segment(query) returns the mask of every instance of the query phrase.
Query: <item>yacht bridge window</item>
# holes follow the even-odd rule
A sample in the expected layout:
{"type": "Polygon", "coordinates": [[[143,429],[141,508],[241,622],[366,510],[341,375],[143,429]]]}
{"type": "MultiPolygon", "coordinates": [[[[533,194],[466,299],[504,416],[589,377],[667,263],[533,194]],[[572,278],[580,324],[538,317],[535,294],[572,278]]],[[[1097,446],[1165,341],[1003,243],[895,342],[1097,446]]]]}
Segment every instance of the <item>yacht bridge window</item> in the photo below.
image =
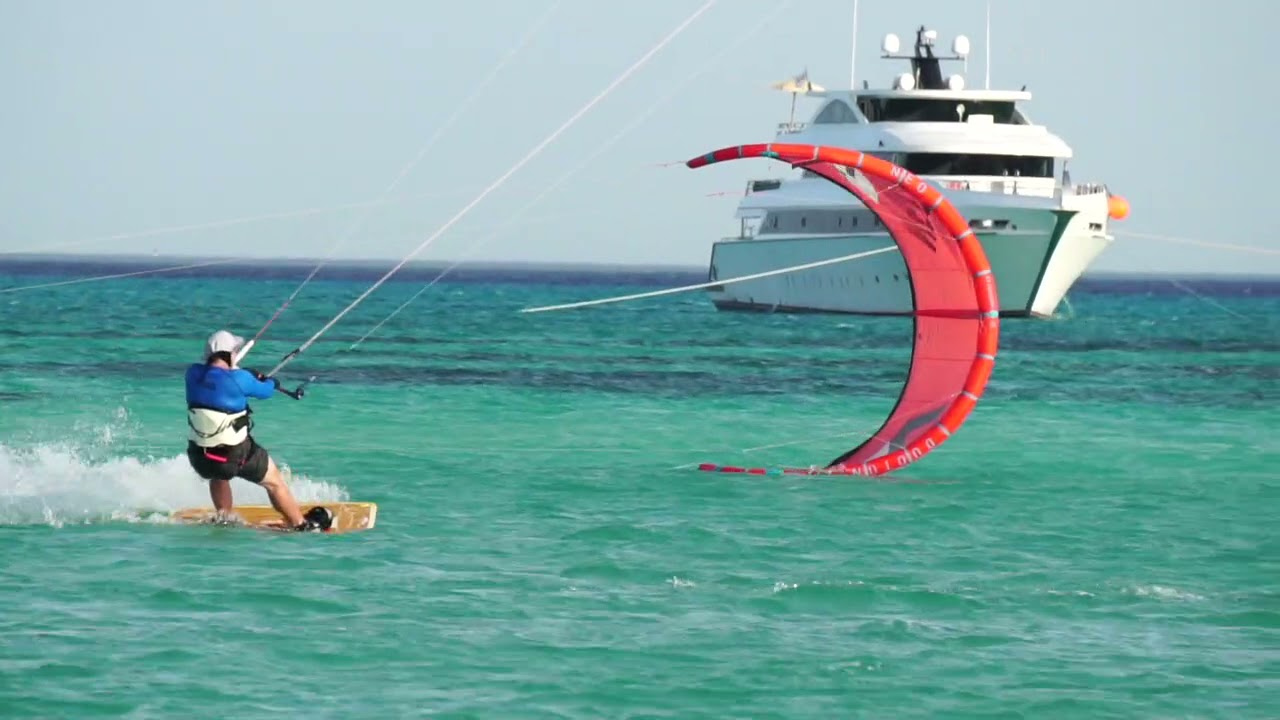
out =
{"type": "Polygon", "coordinates": [[[1025,125],[1029,123],[1012,101],[990,101],[925,98],[906,98],[862,97],[858,99],[859,110],[872,122],[966,122],[970,115],[991,115],[995,124],[1025,125]],[[956,109],[959,105],[964,105],[963,117],[956,109]]]}

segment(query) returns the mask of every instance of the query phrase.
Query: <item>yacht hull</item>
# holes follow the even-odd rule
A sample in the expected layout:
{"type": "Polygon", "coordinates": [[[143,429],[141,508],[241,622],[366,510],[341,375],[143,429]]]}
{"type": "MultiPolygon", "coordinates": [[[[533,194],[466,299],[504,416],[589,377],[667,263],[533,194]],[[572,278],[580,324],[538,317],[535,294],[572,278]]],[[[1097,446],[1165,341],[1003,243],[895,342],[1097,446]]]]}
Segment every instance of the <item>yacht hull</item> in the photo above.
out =
{"type": "MultiPolygon", "coordinates": [[[[1101,231],[1091,230],[1083,215],[1069,210],[1003,208],[999,216],[1010,221],[1005,229],[988,231],[975,227],[995,276],[1002,317],[1051,317],[1068,290],[1112,239],[1101,231]]],[[[898,253],[886,253],[865,258],[709,288],[709,297],[718,309],[729,311],[806,312],[876,315],[907,315],[913,311],[911,287],[904,262],[898,253]]],[[[860,234],[727,239],[713,244],[709,281],[725,280],[891,246],[894,242],[885,232],[860,234]]]]}

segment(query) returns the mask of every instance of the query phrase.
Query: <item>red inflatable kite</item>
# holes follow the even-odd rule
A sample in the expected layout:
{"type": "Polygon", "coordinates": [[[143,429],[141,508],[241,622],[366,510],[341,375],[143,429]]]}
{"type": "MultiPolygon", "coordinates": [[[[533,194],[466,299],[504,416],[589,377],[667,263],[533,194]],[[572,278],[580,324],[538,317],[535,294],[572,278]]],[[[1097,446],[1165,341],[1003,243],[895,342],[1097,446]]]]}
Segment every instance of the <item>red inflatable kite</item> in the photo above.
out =
{"type": "Polygon", "coordinates": [[[914,307],[913,348],[909,375],[893,410],[874,436],[820,468],[745,468],[702,463],[700,470],[757,474],[880,475],[899,469],[923,457],[956,432],[975,406],[992,373],[998,345],[999,317],[996,285],[984,251],[967,222],[938,189],[897,165],[857,151],[800,144],[759,144],[724,148],[685,163],[695,169],[718,162],[748,158],[772,158],[812,172],[850,192],[881,219],[900,250],[908,271],[914,307]]]}

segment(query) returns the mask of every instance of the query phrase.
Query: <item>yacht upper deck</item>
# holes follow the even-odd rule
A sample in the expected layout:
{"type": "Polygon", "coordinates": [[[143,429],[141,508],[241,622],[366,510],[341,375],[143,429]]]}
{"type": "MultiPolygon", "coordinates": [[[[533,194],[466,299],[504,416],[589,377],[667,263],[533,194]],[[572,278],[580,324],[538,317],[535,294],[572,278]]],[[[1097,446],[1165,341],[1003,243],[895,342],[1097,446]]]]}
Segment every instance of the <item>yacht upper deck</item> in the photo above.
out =
{"type": "Polygon", "coordinates": [[[792,92],[792,118],[778,127],[777,141],[842,147],[877,155],[924,177],[943,181],[946,186],[993,192],[1011,192],[1044,196],[1052,195],[1073,151],[1066,142],[1029,118],[1020,104],[1032,99],[1025,87],[1019,90],[966,89],[963,74],[943,75],[942,61],[965,61],[969,50],[968,39],[960,35],[953,43],[953,56],[939,56],[933,49],[938,34],[920,26],[912,55],[897,55],[899,39],[891,34],[884,38],[882,58],[908,60],[911,69],[896,76],[891,87],[841,90],[828,90],[809,81],[807,73],[773,87],[792,92]],[[795,101],[799,95],[823,101],[810,121],[795,122],[795,101]]]}

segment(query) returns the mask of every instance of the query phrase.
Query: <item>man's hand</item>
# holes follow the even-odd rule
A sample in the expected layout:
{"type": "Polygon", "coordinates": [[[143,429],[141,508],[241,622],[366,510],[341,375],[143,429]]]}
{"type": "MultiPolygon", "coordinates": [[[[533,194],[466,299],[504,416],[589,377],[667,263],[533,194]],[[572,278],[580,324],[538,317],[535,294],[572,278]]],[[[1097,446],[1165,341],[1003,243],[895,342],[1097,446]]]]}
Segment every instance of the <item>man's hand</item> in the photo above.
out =
{"type": "Polygon", "coordinates": [[[271,382],[277,390],[282,386],[278,378],[265,376],[264,374],[254,369],[245,367],[247,368],[242,368],[253,375],[259,382],[271,382]]]}

